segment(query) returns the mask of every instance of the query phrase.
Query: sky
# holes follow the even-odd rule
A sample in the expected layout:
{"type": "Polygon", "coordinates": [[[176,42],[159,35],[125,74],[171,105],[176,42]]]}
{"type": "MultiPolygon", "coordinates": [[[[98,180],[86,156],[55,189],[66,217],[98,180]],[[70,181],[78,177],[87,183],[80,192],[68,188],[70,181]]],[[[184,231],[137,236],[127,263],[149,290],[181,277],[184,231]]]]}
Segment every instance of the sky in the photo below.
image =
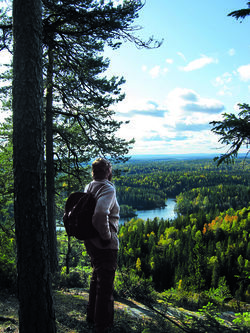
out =
{"type": "Polygon", "coordinates": [[[142,154],[187,154],[208,153],[219,155],[227,149],[218,142],[219,137],[211,132],[211,126],[209,122],[222,119],[222,113],[232,113],[239,114],[238,103],[249,103],[250,83],[250,16],[241,21],[228,16],[229,12],[247,7],[246,0],[213,0],[207,1],[181,0],[177,1],[159,0],[146,0],[145,6],[139,13],[139,17],[134,23],[144,28],[136,33],[144,40],[153,35],[158,40],[163,40],[162,47],[155,49],[138,49],[131,43],[127,42],[118,50],[106,50],[105,54],[110,60],[109,75],[125,76],[126,82],[122,88],[126,95],[126,99],[115,106],[116,119],[131,122],[123,126],[119,134],[123,138],[136,140],[129,155],[142,154]]]}
{"type": "MultiPolygon", "coordinates": [[[[228,16],[229,12],[247,7],[247,0],[212,0],[208,1],[194,0],[145,0],[145,5],[140,11],[134,25],[143,27],[135,33],[142,39],[146,40],[152,36],[159,41],[163,40],[161,47],[156,49],[139,49],[130,42],[126,42],[117,50],[106,49],[104,56],[110,59],[110,66],[107,75],[123,76],[127,82],[121,87],[126,96],[125,100],[112,107],[116,112],[115,118],[120,121],[129,121],[129,124],[123,125],[118,135],[128,140],[134,138],[136,142],[130,151],[130,155],[143,154],[186,154],[209,153],[217,155],[227,150],[218,142],[219,137],[212,133],[209,122],[222,119],[222,113],[238,113],[237,103],[249,103],[250,83],[250,16],[241,21],[228,16]]],[[[0,63],[0,69],[5,60],[4,52],[1,52],[0,63]]],[[[113,0],[120,3],[124,0],[113,0]]]]}

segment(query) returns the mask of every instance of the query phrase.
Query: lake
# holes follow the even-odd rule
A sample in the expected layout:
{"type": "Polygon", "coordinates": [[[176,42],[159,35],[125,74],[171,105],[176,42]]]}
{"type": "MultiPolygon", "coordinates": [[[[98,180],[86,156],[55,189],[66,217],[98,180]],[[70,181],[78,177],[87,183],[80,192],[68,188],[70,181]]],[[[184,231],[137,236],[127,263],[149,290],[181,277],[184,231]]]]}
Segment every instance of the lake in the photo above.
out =
{"type": "MultiPolygon", "coordinates": [[[[155,217],[162,218],[165,220],[168,219],[172,219],[176,218],[177,215],[174,210],[176,206],[176,200],[172,198],[169,198],[166,202],[166,206],[162,208],[160,208],[149,210],[140,210],[136,211],[137,215],[136,219],[137,218],[140,218],[146,221],[148,219],[154,219],[155,217]]],[[[121,225],[122,224],[127,221],[131,220],[131,218],[121,218],[120,221],[121,225]]]]}

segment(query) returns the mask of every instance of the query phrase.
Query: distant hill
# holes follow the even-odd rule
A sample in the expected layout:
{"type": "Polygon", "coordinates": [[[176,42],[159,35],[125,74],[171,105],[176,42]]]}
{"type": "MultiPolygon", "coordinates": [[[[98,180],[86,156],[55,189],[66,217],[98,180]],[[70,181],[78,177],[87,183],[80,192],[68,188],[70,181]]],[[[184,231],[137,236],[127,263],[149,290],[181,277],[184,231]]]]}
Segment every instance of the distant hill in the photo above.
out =
{"type": "MultiPolygon", "coordinates": [[[[160,160],[185,160],[204,159],[212,159],[220,154],[193,153],[189,153],[191,154],[159,154],[155,155],[145,154],[131,155],[131,159],[129,160],[133,161],[140,160],[140,161],[145,160],[155,160],[153,161],[160,160]]],[[[239,153],[238,158],[245,158],[246,156],[246,154],[240,154],[239,153]]],[[[250,158],[249,156],[248,159],[250,158]]]]}
{"type": "Polygon", "coordinates": [[[195,159],[212,159],[216,156],[218,155],[214,154],[164,154],[152,155],[143,154],[139,155],[133,155],[131,156],[131,160],[167,160],[171,159],[180,160],[186,159],[184,160],[195,159]]]}

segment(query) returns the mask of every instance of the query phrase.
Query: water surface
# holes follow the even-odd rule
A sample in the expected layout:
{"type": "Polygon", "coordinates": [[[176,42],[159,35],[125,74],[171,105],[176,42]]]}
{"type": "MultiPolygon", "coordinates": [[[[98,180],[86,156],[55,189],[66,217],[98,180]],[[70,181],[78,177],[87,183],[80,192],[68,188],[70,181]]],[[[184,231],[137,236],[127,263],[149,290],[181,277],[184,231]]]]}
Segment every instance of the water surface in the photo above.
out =
{"type": "MultiPolygon", "coordinates": [[[[136,211],[137,217],[135,218],[140,218],[146,221],[147,219],[151,219],[152,220],[156,217],[160,218],[159,219],[163,218],[164,220],[168,219],[172,219],[176,218],[177,215],[174,210],[176,206],[176,202],[175,199],[171,198],[169,198],[166,202],[166,206],[162,208],[160,208],[149,210],[140,210],[136,211]]],[[[132,218],[121,218],[119,223],[123,223],[130,220],[132,218]]]]}

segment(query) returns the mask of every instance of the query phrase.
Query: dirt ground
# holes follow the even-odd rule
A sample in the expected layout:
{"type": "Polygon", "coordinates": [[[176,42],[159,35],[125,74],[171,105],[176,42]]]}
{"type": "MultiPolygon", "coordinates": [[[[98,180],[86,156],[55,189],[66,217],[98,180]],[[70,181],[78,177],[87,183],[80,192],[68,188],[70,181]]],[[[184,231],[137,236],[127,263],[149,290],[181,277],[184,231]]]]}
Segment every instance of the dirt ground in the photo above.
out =
{"type": "MultiPolygon", "coordinates": [[[[55,291],[54,300],[56,316],[57,332],[60,333],[77,333],[92,332],[92,327],[90,327],[86,321],[86,309],[88,298],[88,293],[84,291],[70,290],[66,291],[55,291]]],[[[159,323],[153,313],[148,309],[139,303],[132,301],[123,300],[122,302],[115,301],[115,325],[112,331],[117,333],[122,332],[142,332],[144,329],[147,332],[163,332],[164,326],[168,326],[170,324],[159,323]],[[149,327],[154,327],[154,330],[147,331],[149,327]]],[[[15,295],[13,295],[6,293],[2,293],[0,296],[0,333],[10,332],[14,333],[18,333],[18,301],[15,295]]],[[[170,332],[178,332],[178,330],[174,329],[170,332]]]]}
{"type": "MultiPolygon", "coordinates": [[[[168,308],[167,312],[164,316],[160,316],[154,311],[139,303],[132,300],[123,300],[115,300],[115,313],[114,326],[111,332],[116,333],[179,333],[185,331],[181,329],[182,323],[178,320],[181,312],[193,317],[197,317],[197,313],[186,310],[182,308],[168,308]]],[[[88,293],[81,289],[67,290],[54,291],[54,302],[56,318],[57,333],[92,333],[92,327],[86,322],[86,310],[88,299],[88,293]]],[[[16,295],[6,292],[0,292],[0,333],[18,333],[18,301],[16,295]]],[[[222,313],[225,322],[228,328],[232,325],[232,321],[235,317],[232,312],[222,313]]],[[[213,330],[202,330],[202,332],[217,332],[213,330]]],[[[246,329],[242,332],[248,332],[246,329]]],[[[225,332],[229,332],[226,328],[225,332]]]]}

